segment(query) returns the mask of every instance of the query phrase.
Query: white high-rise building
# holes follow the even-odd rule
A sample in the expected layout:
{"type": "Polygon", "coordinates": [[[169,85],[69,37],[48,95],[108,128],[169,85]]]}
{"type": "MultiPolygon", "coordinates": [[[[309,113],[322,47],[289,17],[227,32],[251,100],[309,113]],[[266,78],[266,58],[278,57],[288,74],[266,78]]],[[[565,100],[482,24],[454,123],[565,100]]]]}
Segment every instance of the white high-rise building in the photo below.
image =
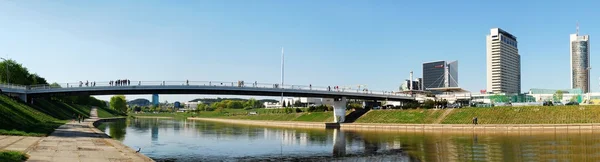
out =
{"type": "Polygon", "coordinates": [[[499,28],[492,28],[490,34],[486,36],[487,57],[486,61],[487,67],[487,92],[498,93],[510,93],[508,94],[520,93],[521,87],[520,58],[518,47],[517,38],[511,34],[499,28]]]}
{"type": "Polygon", "coordinates": [[[578,35],[579,26],[577,28],[577,32],[570,35],[570,56],[571,72],[570,70],[571,76],[571,88],[573,89],[577,88],[581,89],[584,93],[588,93],[590,90],[590,60],[589,35],[581,35],[583,36],[578,35]]]}

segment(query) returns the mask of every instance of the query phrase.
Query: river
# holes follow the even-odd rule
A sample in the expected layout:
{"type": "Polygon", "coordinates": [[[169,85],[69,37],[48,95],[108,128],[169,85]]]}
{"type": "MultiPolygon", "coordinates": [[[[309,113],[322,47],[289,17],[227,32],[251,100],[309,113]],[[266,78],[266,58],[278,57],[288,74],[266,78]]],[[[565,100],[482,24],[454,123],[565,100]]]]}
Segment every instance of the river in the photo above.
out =
{"type": "Polygon", "coordinates": [[[140,152],[157,161],[600,161],[600,133],[557,133],[535,134],[528,133],[518,134],[480,134],[468,133],[464,134],[422,133],[371,132],[312,129],[271,128],[188,120],[139,118],[103,123],[97,127],[112,137],[135,149],[142,148],[140,152]]]}

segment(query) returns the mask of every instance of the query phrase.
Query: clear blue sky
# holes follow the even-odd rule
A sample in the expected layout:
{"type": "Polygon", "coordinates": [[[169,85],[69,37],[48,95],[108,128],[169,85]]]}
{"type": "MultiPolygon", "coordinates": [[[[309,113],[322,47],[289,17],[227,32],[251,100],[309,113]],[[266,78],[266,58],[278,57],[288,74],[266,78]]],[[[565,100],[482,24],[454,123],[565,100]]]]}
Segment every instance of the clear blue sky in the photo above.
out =
{"type": "MultiPolygon", "coordinates": [[[[242,80],[275,83],[280,81],[280,47],[284,47],[286,52],[286,83],[295,84],[332,85],[349,85],[366,84],[372,90],[397,90],[402,80],[409,78],[409,71],[413,70],[416,76],[422,76],[421,63],[436,60],[459,60],[459,86],[476,93],[486,87],[485,60],[485,38],[490,28],[499,27],[517,36],[522,63],[522,92],[533,88],[569,88],[569,34],[574,33],[576,22],[580,22],[580,34],[590,34],[591,40],[592,91],[599,91],[600,64],[594,51],[598,46],[594,38],[600,35],[600,2],[580,0],[576,3],[571,1],[518,1],[514,0],[494,1],[473,0],[469,1],[311,1],[307,0],[297,1],[134,1],[30,1],[4,0],[0,3],[0,56],[14,59],[52,82],[75,82],[80,80],[105,81],[123,78],[134,80],[214,80],[233,81],[242,80]]],[[[161,98],[171,101],[178,100],[183,101],[199,97],[193,95],[179,96],[175,95],[161,98]]]]}

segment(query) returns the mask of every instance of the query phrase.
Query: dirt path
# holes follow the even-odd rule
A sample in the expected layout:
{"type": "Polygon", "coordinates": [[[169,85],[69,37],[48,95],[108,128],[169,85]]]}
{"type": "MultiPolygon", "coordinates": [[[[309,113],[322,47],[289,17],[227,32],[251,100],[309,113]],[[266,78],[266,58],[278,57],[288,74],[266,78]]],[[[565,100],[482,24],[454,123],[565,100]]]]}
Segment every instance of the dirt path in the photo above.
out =
{"type": "Polygon", "coordinates": [[[439,117],[438,118],[434,123],[435,124],[440,124],[446,116],[450,114],[454,109],[455,108],[448,108],[450,109],[446,109],[443,114],[439,117]]]}

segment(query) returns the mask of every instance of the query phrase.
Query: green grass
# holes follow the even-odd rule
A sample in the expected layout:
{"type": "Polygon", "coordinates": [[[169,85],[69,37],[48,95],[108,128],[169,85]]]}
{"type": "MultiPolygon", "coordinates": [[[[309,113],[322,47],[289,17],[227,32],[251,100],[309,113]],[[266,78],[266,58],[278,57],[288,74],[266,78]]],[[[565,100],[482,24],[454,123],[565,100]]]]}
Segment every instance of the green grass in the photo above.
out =
{"type": "Polygon", "coordinates": [[[421,124],[425,123],[427,124],[432,123],[442,114],[444,110],[438,110],[416,109],[412,109],[410,110],[372,110],[362,116],[356,120],[356,123],[392,123],[415,124],[421,124]]]}
{"type": "MultiPolygon", "coordinates": [[[[56,128],[72,119],[73,114],[79,114],[89,118],[90,106],[85,106],[65,103],[48,99],[34,99],[34,104],[25,103],[18,99],[8,97],[4,95],[0,95],[0,135],[7,135],[30,136],[44,136],[53,132],[56,128]]],[[[111,114],[107,112],[103,115],[108,116],[106,113],[111,114]]]]}
{"type": "Polygon", "coordinates": [[[137,113],[139,114],[131,113],[127,114],[130,116],[143,116],[160,117],[171,117],[177,119],[187,119],[188,117],[197,116],[196,113],[181,113],[176,112],[172,113],[137,113]]]}
{"type": "Polygon", "coordinates": [[[464,108],[455,110],[446,117],[442,122],[444,124],[471,124],[472,117],[478,117],[478,123],[483,124],[563,124],[586,123],[600,123],[600,106],[544,106],[546,107],[539,106],[531,107],[504,107],[482,108],[464,108]]]}
{"type": "Polygon", "coordinates": [[[0,151],[0,161],[3,162],[22,162],[27,160],[29,156],[26,154],[22,152],[16,151],[0,151]]]}

